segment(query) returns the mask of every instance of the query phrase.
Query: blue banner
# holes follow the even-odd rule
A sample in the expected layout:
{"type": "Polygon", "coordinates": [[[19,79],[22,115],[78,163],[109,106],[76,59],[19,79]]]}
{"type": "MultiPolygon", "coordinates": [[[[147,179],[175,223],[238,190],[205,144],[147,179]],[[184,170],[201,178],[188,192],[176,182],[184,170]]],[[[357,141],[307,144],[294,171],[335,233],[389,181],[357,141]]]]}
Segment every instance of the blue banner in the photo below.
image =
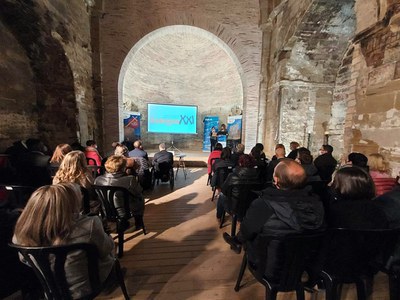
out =
{"type": "Polygon", "coordinates": [[[140,113],[130,113],[125,115],[125,117],[123,121],[124,125],[124,140],[127,141],[135,141],[141,138],[140,127],[140,113]]]}
{"type": "Polygon", "coordinates": [[[219,116],[206,116],[203,121],[204,125],[203,144],[203,152],[210,152],[211,142],[210,138],[210,134],[212,130],[212,127],[214,127],[216,132],[218,131],[219,116]]]}

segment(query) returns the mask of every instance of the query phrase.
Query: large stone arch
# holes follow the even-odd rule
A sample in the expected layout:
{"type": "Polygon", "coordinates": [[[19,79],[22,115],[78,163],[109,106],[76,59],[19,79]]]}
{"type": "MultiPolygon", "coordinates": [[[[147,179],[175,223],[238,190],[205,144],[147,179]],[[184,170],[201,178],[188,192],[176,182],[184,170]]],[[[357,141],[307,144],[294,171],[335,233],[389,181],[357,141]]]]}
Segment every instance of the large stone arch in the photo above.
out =
{"type": "Polygon", "coordinates": [[[241,65],[233,51],[219,38],[207,31],[193,26],[181,25],[174,25],[160,28],[148,34],[132,47],[125,59],[120,71],[118,87],[118,98],[120,133],[120,140],[123,132],[122,125],[123,111],[138,111],[142,113],[142,137],[149,144],[156,144],[161,140],[172,140],[171,136],[148,135],[146,120],[147,103],[195,104],[199,109],[197,125],[198,133],[196,137],[186,136],[173,137],[184,147],[200,147],[202,140],[202,121],[206,115],[218,115],[223,123],[227,116],[242,111],[243,102],[246,97],[246,89],[243,83],[244,75],[241,65]]]}
{"type": "Polygon", "coordinates": [[[107,0],[104,5],[102,17],[100,21],[101,37],[103,81],[105,127],[105,136],[106,144],[119,138],[119,125],[114,121],[118,116],[118,79],[122,65],[128,53],[139,40],[148,34],[160,28],[175,25],[188,25],[203,29],[213,34],[224,42],[234,53],[242,67],[244,75],[243,85],[246,92],[243,109],[245,117],[243,124],[244,140],[249,148],[256,142],[258,133],[259,105],[259,93],[262,34],[259,25],[259,1],[236,2],[234,6],[230,0],[215,1],[207,0],[199,4],[196,0],[184,1],[173,0],[155,5],[145,0],[140,0],[135,2],[124,0],[116,2],[107,0]]]}

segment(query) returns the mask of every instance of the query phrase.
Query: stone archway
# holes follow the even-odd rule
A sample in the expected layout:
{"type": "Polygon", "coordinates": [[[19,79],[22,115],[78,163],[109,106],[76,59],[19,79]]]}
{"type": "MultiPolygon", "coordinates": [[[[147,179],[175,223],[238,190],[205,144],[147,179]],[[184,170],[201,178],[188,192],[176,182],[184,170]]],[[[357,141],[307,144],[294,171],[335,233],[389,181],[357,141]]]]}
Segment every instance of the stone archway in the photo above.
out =
{"type": "Polygon", "coordinates": [[[133,111],[139,111],[142,115],[142,137],[149,144],[156,144],[161,140],[168,141],[171,137],[167,135],[148,135],[146,122],[147,108],[147,103],[189,104],[198,106],[198,118],[197,122],[198,132],[197,137],[181,135],[173,138],[185,147],[200,147],[202,139],[202,120],[207,115],[218,115],[222,122],[226,122],[227,116],[243,110],[243,102],[246,97],[246,92],[243,82],[243,71],[239,61],[231,49],[223,41],[213,34],[197,27],[184,25],[173,25],[160,28],[148,34],[132,47],[125,59],[120,71],[118,87],[118,97],[120,133],[120,140],[123,136],[122,119],[124,110],[133,111]]]}

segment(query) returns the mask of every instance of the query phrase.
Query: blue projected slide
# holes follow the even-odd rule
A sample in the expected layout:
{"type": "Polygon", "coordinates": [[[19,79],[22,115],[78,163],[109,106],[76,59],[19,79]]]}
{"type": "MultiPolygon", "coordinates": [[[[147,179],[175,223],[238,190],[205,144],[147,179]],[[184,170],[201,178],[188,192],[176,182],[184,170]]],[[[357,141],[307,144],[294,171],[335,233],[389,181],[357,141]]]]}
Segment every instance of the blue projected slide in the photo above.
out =
{"type": "Polygon", "coordinates": [[[196,134],[197,132],[196,128],[197,116],[197,106],[176,105],[160,104],[148,104],[148,132],[159,133],[186,134],[196,134]]]}

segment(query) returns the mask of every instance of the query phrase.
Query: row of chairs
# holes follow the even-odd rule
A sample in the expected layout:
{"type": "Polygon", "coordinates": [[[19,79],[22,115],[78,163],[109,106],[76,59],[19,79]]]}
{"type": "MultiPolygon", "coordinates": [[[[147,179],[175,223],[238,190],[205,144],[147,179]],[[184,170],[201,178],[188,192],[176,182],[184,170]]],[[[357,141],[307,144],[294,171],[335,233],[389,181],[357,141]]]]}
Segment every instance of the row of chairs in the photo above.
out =
{"type": "Polygon", "coordinates": [[[313,288],[316,283],[324,286],[327,300],[340,300],[342,284],[356,284],[358,300],[366,300],[368,296],[366,283],[371,283],[375,274],[379,271],[386,273],[389,278],[389,288],[390,300],[400,300],[400,275],[398,262],[393,264],[393,255],[398,243],[400,231],[396,229],[368,230],[348,229],[339,228],[319,233],[303,233],[288,235],[283,237],[271,236],[261,237],[260,242],[263,248],[259,253],[265,253],[264,258],[255,265],[250,262],[247,251],[244,255],[234,291],[239,291],[242,279],[247,266],[249,270],[257,280],[266,287],[265,297],[269,300],[276,298],[278,292],[296,291],[297,299],[304,299],[304,291],[316,292],[313,288]],[[308,281],[304,281],[304,273],[309,274],[308,281]]]}

